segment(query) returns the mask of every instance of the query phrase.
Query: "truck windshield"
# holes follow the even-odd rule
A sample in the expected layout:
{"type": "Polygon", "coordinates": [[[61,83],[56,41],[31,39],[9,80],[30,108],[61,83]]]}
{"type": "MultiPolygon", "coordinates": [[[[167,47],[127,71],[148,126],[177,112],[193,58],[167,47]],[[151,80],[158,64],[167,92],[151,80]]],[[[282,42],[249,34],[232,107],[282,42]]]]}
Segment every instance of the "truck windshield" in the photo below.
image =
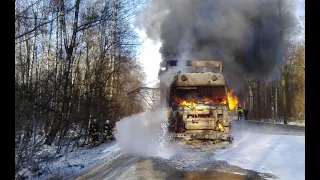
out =
{"type": "Polygon", "coordinates": [[[188,101],[199,102],[209,102],[220,103],[225,102],[226,98],[226,95],[225,86],[214,86],[212,87],[177,87],[172,91],[173,98],[176,98],[188,101]]]}

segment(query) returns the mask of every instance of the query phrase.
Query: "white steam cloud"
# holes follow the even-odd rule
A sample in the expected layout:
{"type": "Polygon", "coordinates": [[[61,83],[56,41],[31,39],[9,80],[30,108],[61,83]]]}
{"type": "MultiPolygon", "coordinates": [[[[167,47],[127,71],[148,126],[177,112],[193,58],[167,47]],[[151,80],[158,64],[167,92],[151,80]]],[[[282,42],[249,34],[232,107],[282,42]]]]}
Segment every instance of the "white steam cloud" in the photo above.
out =
{"type": "Polygon", "coordinates": [[[158,108],[153,111],[143,112],[143,113],[124,118],[116,123],[117,131],[116,137],[119,147],[123,149],[127,153],[135,155],[154,157],[168,158],[175,154],[175,149],[171,146],[170,141],[170,137],[167,131],[167,123],[166,108],[158,108]]]}

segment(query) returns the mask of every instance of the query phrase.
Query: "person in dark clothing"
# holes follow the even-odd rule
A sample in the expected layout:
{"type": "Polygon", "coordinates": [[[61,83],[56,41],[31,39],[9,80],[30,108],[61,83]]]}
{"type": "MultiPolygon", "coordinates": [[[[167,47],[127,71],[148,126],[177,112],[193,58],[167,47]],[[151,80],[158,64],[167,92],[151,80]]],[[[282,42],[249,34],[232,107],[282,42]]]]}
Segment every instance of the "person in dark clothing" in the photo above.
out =
{"type": "Polygon", "coordinates": [[[245,120],[248,120],[248,111],[250,110],[246,109],[245,108],[244,113],[245,120]]]}
{"type": "Polygon", "coordinates": [[[177,103],[173,102],[172,105],[172,123],[174,132],[179,133],[184,132],[186,131],[184,122],[180,119],[179,120],[178,113],[178,109],[179,107],[177,103]]]}
{"type": "Polygon", "coordinates": [[[106,120],[106,123],[104,127],[103,135],[103,139],[104,141],[109,140],[114,140],[113,133],[113,127],[109,120],[106,120]]]}
{"type": "Polygon", "coordinates": [[[180,130],[179,125],[181,123],[179,123],[177,115],[178,117],[178,106],[174,101],[172,104],[172,118],[173,122],[172,122],[173,124],[174,132],[179,132],[179,128],[180,130]]]}
{"type": "Polygon", "coordinates": [[[243,109],[239,106],[238,107],[238,120],[241,120],[242,118],[243,109]]]}
{"type": "Polygon", "coordinates": [[[97,121],[97,119],[94,119],[91,125],[90,124],[89,135],[91,136],[92,140],[93,143],[95,144],[99,142],[99,127],[97,121]]]}

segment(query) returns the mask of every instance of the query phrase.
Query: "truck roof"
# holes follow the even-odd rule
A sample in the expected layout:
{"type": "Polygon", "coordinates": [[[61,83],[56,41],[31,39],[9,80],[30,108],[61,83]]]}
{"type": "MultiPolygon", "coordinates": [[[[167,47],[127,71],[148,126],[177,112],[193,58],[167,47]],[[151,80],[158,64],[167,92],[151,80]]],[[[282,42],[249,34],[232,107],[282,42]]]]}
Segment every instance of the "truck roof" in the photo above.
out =
{"type": "MultiPolygon", "coordinates": [[[[200,60],[187,60],[186,62],[185,60],[186,66],[201,67],[214,67],[219,68],[221,74],[222,70],[222,62],[220,61],[216,61],[200,60]]],[[[166,60],[167,66],[171,67],[176,66],[177,66],[178,62],[178,60],[166,60]]]]}
{"type": "Polygon", "coordinates": [[[207,72],[202,72],[200,73],[185,73],[179,74],[175,85],[178,86],[220,86],[226,86],[225,80],[222,74],[221,73],[207,72]]]}

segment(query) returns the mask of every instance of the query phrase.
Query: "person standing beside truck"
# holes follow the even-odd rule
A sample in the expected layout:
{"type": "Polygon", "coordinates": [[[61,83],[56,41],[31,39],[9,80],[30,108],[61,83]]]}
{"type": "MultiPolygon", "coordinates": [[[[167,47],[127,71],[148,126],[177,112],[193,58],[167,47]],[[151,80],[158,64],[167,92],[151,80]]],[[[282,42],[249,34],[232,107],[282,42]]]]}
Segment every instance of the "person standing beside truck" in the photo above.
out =
{"type": "Polygon", "coordinates": [[[92,143],[95,145],[97,145],[99,142],[99,126],[97,120],[98,119],[94,119],[90,127],[89,131],[89,135],[90,135],[92,139],[92,143]]]}
{"type": "Polygon", "coordinates": [[[239,106],[238,107],[238,120],[241,120],[242,118],[243,109],[239,106]]]}
{"type": "Polygon", "coordinates": [[[103,136],[103,140],[105,141],[110,140],[114,140],[113,133],[113,127],[109,120],[106,120],[105,126],[104,127],[103,136]]]}
{"type": "Polygon", "coordinates": [[[250,111],[246,108],[244,111],[244,114],[245,120],[248,120],[248,111],[250,111]]]}

